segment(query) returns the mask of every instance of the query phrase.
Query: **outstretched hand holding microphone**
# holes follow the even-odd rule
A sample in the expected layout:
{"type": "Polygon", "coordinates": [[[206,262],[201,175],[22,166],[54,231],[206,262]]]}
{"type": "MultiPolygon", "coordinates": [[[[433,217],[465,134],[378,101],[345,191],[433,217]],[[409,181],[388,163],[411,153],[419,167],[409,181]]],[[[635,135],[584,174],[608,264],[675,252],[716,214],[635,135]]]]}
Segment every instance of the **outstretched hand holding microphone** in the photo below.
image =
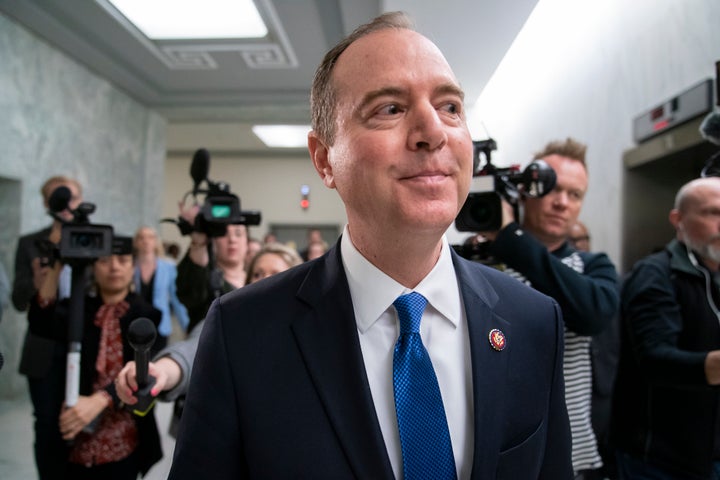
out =
{"type": "Polygon", "coordinates": [[[128,332],[128,340],[134,351],[134,361],[128,362],[123,368],[116,379],[116,391],[119,397],[136,415],[143,416],[149,412],[154,405],[157,396],[167,383],[168,375],[162,370],[156,368],[149,360],[149,353],[157,335],[155,326],[149,319],[142,317],[136,319],[130,324],[128,332]]]}

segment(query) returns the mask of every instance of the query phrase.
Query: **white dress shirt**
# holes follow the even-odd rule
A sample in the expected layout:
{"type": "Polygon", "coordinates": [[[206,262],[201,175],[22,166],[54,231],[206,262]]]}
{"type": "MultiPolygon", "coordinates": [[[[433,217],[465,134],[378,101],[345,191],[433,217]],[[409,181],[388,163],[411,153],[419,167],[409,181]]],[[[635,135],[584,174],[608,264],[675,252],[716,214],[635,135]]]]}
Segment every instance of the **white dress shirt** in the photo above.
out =
{"type": "Polygon", "coordinates": [[[421,337],[431,359],[438,381],[445,409],[459,479],[469,479],[472,466],[473,438],[472,378],[468,329],[462,300],[447,240],[443,237],[440,258],[430,273],[411,291],[384,273],[363,257],[354,246],[346,225],[341,242],[341,252],[355,313],[361,348],[370,388],[380,426],[395,477],[402,478],[402,457],[393,392],[393,351],[400,332],[396,309],[391,305],[398,296],[415,290],[429,300],[421,322],[421,337]]]}

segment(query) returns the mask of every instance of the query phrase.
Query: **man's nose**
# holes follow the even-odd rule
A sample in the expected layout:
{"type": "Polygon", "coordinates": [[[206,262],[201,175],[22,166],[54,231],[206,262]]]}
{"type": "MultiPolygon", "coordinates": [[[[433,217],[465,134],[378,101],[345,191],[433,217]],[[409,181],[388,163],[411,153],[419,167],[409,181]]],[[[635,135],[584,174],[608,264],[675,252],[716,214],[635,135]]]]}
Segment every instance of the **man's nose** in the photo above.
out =
{"type": "Polygon", "coordinates": [[[553,196],[553,206],[557,208],[563,208],[567,207],[569,199],[567,193],[563,191],[556,190],[551,193],[553,196]]]}
{"type": "Polygon", "coordinates": [[[408,138],[408,146],[411,150],[420,149],[434,150],[443,146],[447,141],[447,135],[444,124],[435,108],[431,103],[419,105],[414,107],[409,113],[411,123],[408,138]]]}

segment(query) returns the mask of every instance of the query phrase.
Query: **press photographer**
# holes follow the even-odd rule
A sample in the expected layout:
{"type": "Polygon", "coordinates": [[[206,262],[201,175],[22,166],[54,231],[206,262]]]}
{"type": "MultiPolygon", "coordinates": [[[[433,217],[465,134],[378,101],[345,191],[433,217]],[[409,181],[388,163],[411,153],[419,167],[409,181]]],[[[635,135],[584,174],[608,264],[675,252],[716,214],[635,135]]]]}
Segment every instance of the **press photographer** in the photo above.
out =
{"type": "MultiPolygon", "coordinates": [[[[82,203],[74,209],[68,207],[69,189],[60,186],[52,195],[49,203],[52,216],[60,210],[70,210],[72,221],[63,220],[58,248],[47,248],[45,260],[50,270],[42,281],[37,294],[31,301],[28,317],[31,331],[36,336],[67,343],[69,347],[66,378],[65,406],[55,419],[63,439],[71,442],[64,455],[64,465],[58,468],[70,478],[136,478],[139,472],[145,473],[162,455],[153,414],[138,419],[125,409],[116,394],[113,381],[125,362],[133,359],[133,349],[128,341],[127,335],[130,323],[138,317],[148,317],[156,327],[162,314],[130,290],[133,271],[132,238],[114,236],[112,226],[90,224],[88,217],[94,210],[94,204],[82,203]],[[58,300],[56,296],[61,271],[65,263],[72,265],[72,286],[70,299],[58,300]],[[87,293],[88,273],[92,273],[91,290],[87,293]]],[[[53,400],[59,404],[64,401],[61,397],[53,400]]]]}
{"type": "Polygon", "coordinates": [[[518,220],[516,211],[506,197],[501,199],[501,218],[498,230],[479,231],[490,241],[487,251],[511,274],[519,277],[534,288],[552,297],[559,303],[565,324],[565,351],[564,355],[566,400],[573,440],[572,457],[576,478],[599,478],[597,470],[603,465],[591,423],[591,391],[592,387],[590,345],[591,336],[603,331],[618,311],[617,271],[607,255],[600,253],[577,252],[568,243],[569,229],[577,220],[588,185],[588,175],[585,162],[586,146],[568,137],[565,141],[552,141],[534,157],[535,161],[543,161],[554,170],[557,178],[554,188],[542,196],[519,195],[522,217],[518,220]]]}
{"type": "MultiPolygon", "coordinates": [[[[497,149],[496,141],[491,138],[486,140],[473,141],[474,152],[473,161],[473,180],[488,179],[492,181],[493,189],[489,191],[471,191],[455,221],[455,226],[460,231],[481,232],[498,231],[503,225],[503,205],[509,205],[512,209],[510,213],[511,218],[517,218],[519,214],[519,197],[538,198],[550,193],[555,185],[556,177],[554,170],[541,159],[535,159],[521,173],[518,165],[507,168],[497,168],[492,162],[492,152],[497,149]],[[481,163],[484,155],[485,163],[481,163]]],[[[453,248],[464,258],[489,264],[494,262],[488,251],[489,242],[485,238],[472,237],[464,245],[454,245],[453,248]]]]}
{"type": "MultiPolygon", "coordinates": [[[[19,372],[27,377],[30,396],[33,406],[34,428],[34,454],[39,480],[58,478],[57,474],[65,465],[65,444],[61,437],[57,422],[65,390],[64,378],[66,354],[66,343],[36,336],[28,329],[23,344],[19,372]]],[[[63,221],[53,218],[52,224],[38,231],[22,236],[18,242],[15,257],[14,277],[12,291],[12,303],[18,311],[26,311],[50,269],[41,259],[47,256],[43,247],[49,241],[55,244],[59,243],[63,221]]],[[[53,176],[46,180],[40,189],[44,210],[48,210],[50,197],[57,187],[66,186],[72,194],[67,209],[56,214],[68,221],[72,219],[70,211],[82,202],[82,187],[76,180],[65,176],[53,176]]],[[[68,265],[61,271],[56,298],[61,299],[70,297],[71,272],[68,265]]]]}
{"type": "Polygon", "coordinates": [[[261,212],[241,210],[239,197],[231,192],[229,184],[208,180],[210,153],[205,149],[201,148],[196,151],[191,162],[190,174],[194,182],[193,189],[186,194],[179,205],[181,213],[179,219],[175,221],[184,235],[190,235],[191,241],[188,251],[178,265],[177,285],[177,296],[187,308],[190,319],[188,333],[204,318],[213,300],[223,294],[245,285],[246,281],[244,263],[247,252],[248,226],[260,224],[261,212]],[[198,195],[204,195],[204,200],[202,204],[198,201],[198,195]],[[192,195],[193,200],[188,206],[188,198],[192,195]],[[207,187],[201,189],[203,182],[207,187]]]}

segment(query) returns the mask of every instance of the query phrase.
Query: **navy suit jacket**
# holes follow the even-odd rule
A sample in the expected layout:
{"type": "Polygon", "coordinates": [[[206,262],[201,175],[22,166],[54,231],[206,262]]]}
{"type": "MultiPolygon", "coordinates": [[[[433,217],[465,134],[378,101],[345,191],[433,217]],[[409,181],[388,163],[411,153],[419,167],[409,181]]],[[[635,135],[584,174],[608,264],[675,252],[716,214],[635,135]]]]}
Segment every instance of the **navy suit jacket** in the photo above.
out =
{"type": "MultiPolygon", "coordinates": [[[[393,479],[393,473],[375,411],[363,361],[350,293],[342,264],[339,243],[323,257],[225,295],[213,304],[206,320],[195,361],[169,479],[303,478],[314,479],[393,479]]],[[[559,307],[552,299],[529,288],[505,274],[452,254],[469,323],[474,401],[474,447],[472,479],[572,479],[570,429],[565,405],[563,374],[563,326],[559,307]],[[505,333],[507,345],[503,352],[492,349],[488,333],[496,327],[505,333]]]]}

